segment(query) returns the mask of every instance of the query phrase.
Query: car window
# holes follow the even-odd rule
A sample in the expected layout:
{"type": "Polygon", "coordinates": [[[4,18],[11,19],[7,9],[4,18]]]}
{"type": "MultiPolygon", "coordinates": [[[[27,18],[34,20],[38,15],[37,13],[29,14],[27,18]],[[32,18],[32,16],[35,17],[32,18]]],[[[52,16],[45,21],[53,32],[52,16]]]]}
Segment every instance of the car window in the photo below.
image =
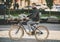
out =
{"type": "Polygon", "coordinates": [[[26,8],[28,7],[32,7],[30,6],[26,6],[26,8]]]}
{"type": "Polygon", "coordinates": [[[4,4],[0,4],[0,9],[5,9],[6,8],[4,4]]]}

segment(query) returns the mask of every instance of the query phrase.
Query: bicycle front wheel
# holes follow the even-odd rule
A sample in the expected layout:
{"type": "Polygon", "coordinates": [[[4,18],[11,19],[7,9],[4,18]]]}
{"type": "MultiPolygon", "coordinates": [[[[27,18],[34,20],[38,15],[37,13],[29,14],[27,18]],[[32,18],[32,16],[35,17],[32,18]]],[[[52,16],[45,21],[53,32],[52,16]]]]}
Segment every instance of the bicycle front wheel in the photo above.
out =
{"type": "Polygon", "coordinates": [[[9,31],[9,37],[14,40],[18,40],[21,39],[24,33],[23,29],[17,25],[12,25],[10,30],[9,31]]]}
{"type": "Polygon", "coordinates": [[[35,31],[35,36],[37,40],[43,40],[47,39],[48,35],[49,35],[49,31],[48,31],[47,27],[43,26],[38,26],[36,30],[35,31]]]}

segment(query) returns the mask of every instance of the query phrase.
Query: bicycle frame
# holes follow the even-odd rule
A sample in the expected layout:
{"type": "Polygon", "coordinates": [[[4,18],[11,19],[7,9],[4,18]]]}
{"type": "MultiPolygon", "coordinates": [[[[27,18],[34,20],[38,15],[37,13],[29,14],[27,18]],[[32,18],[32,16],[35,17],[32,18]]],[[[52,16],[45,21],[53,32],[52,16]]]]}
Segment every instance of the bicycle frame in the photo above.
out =
{"type": "MultiPolygon", "coordinates": [[[[34,24],[30,24],[31,30],[35,31],[37,29],[36,26],[32,26],[36,24],[37,25],[35,22],[34,24]],[[32,27],[33,27],[33,28],[32,29],[32,27]]],[[[19,24],[20,25],[21,25],[25,31],[26,33],[30,35],[29,33],[32,31],[27,32],[26,28],[24,27],[24,23],[23,25],[21,21],[19,24]]],[[[19,28],[16,33],[18,32],[20,28],[19,28]]],[[[29,31],[29,26],[28,29],[29,31]]],[[[28,26],[28,25],[27,24],[27,26],[28,26]]]]}

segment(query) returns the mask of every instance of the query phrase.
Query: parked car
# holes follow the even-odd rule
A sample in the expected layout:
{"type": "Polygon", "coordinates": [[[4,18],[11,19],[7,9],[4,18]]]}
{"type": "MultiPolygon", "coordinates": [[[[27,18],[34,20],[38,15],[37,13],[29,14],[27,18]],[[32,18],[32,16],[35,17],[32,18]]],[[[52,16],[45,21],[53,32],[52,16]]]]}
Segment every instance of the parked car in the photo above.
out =
{"type": "Polygon", "coordinates": [[[47,5],[46,4],[42,4],[42,9],[48,9],[47,5]]]}
{"type": "Polygon", "coordinates": [[[60,13],[60,5],[53,5],[51,10],[48,8],[44,10],[46,11],[59,11],[60,13]]]}
{"type": "Polygon", "coordinates": [[[58,17],[54,16],[50,16],[50,18],[49,16],[47,22],[59,22],[59,21],[58,17]]]}
{"type": "Polygon", "coordinates": [[[36,5],[37,10],[38,9],[41,9],[42,8],[41,5],[36,5]]]}
{"type": "Polygon", "coordinates": [[[26,6],[22,9],[32,9],[32,7],[30,6],[26,6]]]}
{"type": "Polygon", "coordinates": [[[59,5],[55,4],[57,5],[53,5],[52,9],[55,9],[56,11],[60,11],[60,5],[59,5]]]}
{"type": "Polygon", "coordinates": [[[6,6],[4,4],[0,4],[0,15],[4,15],[5,13],[6,6]]]}

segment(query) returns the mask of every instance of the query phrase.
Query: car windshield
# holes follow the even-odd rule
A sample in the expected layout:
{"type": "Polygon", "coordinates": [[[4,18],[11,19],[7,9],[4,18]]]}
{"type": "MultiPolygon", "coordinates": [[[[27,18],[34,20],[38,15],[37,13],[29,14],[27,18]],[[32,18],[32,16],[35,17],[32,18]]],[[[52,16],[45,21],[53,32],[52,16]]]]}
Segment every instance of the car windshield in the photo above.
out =
{"type": "Polygon", "coordinates": [[[0,4],[0,9],[5,9],[5,5],[4,4],[0,4]]]}
{"type": "Polygon", "coordinates": [[[30,6],[26,6],[26,8],[28,7],[32,7],[30,6]]]}
{"type": "Polygon", "coordinates": [[[42,6],[40,5],[35,5],[38,6],[42,6]]]}
{"type": "Polygon", "coordinates": [[[55,4],[56,6],[60,6],[59,4],[55,4]]]}

